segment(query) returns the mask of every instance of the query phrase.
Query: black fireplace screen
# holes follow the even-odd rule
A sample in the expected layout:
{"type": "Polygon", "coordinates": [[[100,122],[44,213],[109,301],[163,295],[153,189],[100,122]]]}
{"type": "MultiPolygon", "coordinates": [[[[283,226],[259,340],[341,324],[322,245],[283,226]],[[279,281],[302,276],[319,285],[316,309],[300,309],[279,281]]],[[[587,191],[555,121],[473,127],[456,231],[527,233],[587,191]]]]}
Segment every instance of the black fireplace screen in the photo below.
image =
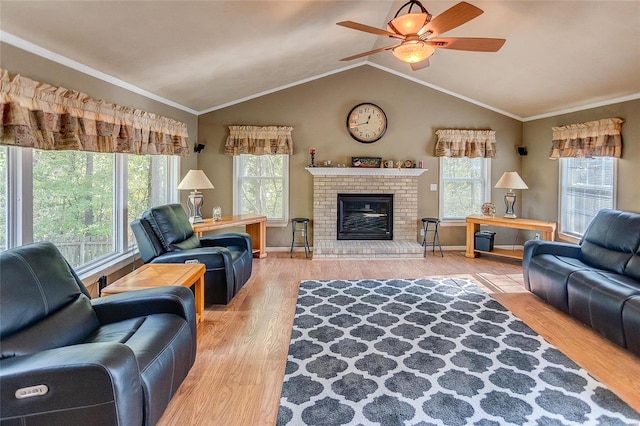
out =
{"type": "Polygon", "coordinates": [[[393,240],[393,194],[338,194],[337,240],[393,240]]]}

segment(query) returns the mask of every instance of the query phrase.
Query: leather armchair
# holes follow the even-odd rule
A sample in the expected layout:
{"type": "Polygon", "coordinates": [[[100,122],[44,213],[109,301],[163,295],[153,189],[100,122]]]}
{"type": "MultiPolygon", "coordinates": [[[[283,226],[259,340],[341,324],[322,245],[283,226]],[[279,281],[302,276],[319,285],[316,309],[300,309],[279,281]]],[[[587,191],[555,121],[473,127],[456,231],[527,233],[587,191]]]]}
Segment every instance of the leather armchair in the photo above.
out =
{"type": "Polygon", "coordinates": [[[143,263],[177,263],[196,262],[206,264],[205,280],[205,304],[227,304],[251,277],[253,260],[251,237],[245,233],[230,233],[201,238],[196,236],[185,212],[179,203],[154,207],[144,212],[141,218],[133,221],[130,225],[134,233],[143,263]]]}
{"type": "Polygon", "coordinates": [[[533,240],[527,241],[524,246],[523,263],[524,287],[560,310],[585,324],[615,343],[640,356],[640,267],[640,214],[609,209],[599,211],[590,224],[579,244],[533,240]]]}
{"type": "Polygon", "coordinates": [[[189,289],[182,287],[165,287],[126,293],[91,300],[88,292],[64,258],[52,243],[42,242],[0,252],[0,424],[5,425],[42,424],[148,425],[157,424],[169,402],[194,363],[196,351],[196,329],[194,297],[189,289]]]}

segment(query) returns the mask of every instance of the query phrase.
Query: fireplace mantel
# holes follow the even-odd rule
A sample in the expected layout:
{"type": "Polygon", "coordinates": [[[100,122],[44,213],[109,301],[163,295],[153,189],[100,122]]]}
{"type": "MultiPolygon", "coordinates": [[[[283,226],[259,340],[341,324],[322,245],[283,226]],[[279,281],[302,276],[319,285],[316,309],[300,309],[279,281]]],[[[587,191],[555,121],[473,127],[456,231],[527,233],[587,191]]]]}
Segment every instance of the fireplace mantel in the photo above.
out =
{"type": "Polygon", "coordinates": [[[374,168],[352,167],[306,167],[305,169],[314,176],[403,176],[416,177],[427,171],[429,169],[407,168],[374,168]]]}

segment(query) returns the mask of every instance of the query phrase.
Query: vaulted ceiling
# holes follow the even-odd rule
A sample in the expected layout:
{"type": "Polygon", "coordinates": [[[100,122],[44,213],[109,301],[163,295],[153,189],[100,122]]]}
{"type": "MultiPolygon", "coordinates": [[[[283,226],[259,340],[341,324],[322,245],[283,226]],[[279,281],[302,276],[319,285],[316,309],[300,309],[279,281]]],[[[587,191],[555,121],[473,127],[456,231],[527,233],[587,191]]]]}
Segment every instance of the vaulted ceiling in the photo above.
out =
{"type": "MultiPolygon", "coordinates": [[[[337,72],[353,66],[371,65],[524,120],[568,110],[623,100],[640,98],[640,1],[468,1],[485,11],[479,17],[442,35],[456,37],[490,37],[508,39],[501,50],[494,54],[438,49],[427,68],[415,72],[388,51],[349,62],[340,62],[340,58],[393,44],[393,40],[337,26],[338,21],[350,20],[383,29],[405,1],[0,1],[0,28],[3,41],[70,63],[76,62],[177,104],[183,109],[196,113],[211,111],[237,102],[337,72]]],[[[455,5],[457,1],[425,1],[424,5],[434,17],[455,5]]]]}

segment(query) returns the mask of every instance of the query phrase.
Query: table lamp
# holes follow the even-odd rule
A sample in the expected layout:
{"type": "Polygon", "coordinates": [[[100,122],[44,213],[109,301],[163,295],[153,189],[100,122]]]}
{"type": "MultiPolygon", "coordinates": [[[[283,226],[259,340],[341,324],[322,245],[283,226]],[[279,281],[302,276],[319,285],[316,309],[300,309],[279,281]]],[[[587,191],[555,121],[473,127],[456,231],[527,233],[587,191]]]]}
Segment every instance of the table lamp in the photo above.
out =
{"type": "Polygon", "coordinates": [[[189,221],[192,223],[198,223],[203,222],[201,210],[204,200],[204,195],[197,190],[202,189],[214,189],[213,185],[202,170],[189,170],[178,186],[178,190],[192,190],[187,199],[187,203],[189,211],[189,221]]]}
{"type": "Polygon", "coordinates": [[[504,199],[506,207],[506,213],[504,217],[513,219],[517,218],[514,210],[514,206],[516,201],[516,196],[513,190],[516,189],[528,189],[528,187],[518,174],[518,173],[514,171],[505,172],[495,185],[495,188],[502,189],[508,189],[508,192],[505,194],[504,199]]]}

